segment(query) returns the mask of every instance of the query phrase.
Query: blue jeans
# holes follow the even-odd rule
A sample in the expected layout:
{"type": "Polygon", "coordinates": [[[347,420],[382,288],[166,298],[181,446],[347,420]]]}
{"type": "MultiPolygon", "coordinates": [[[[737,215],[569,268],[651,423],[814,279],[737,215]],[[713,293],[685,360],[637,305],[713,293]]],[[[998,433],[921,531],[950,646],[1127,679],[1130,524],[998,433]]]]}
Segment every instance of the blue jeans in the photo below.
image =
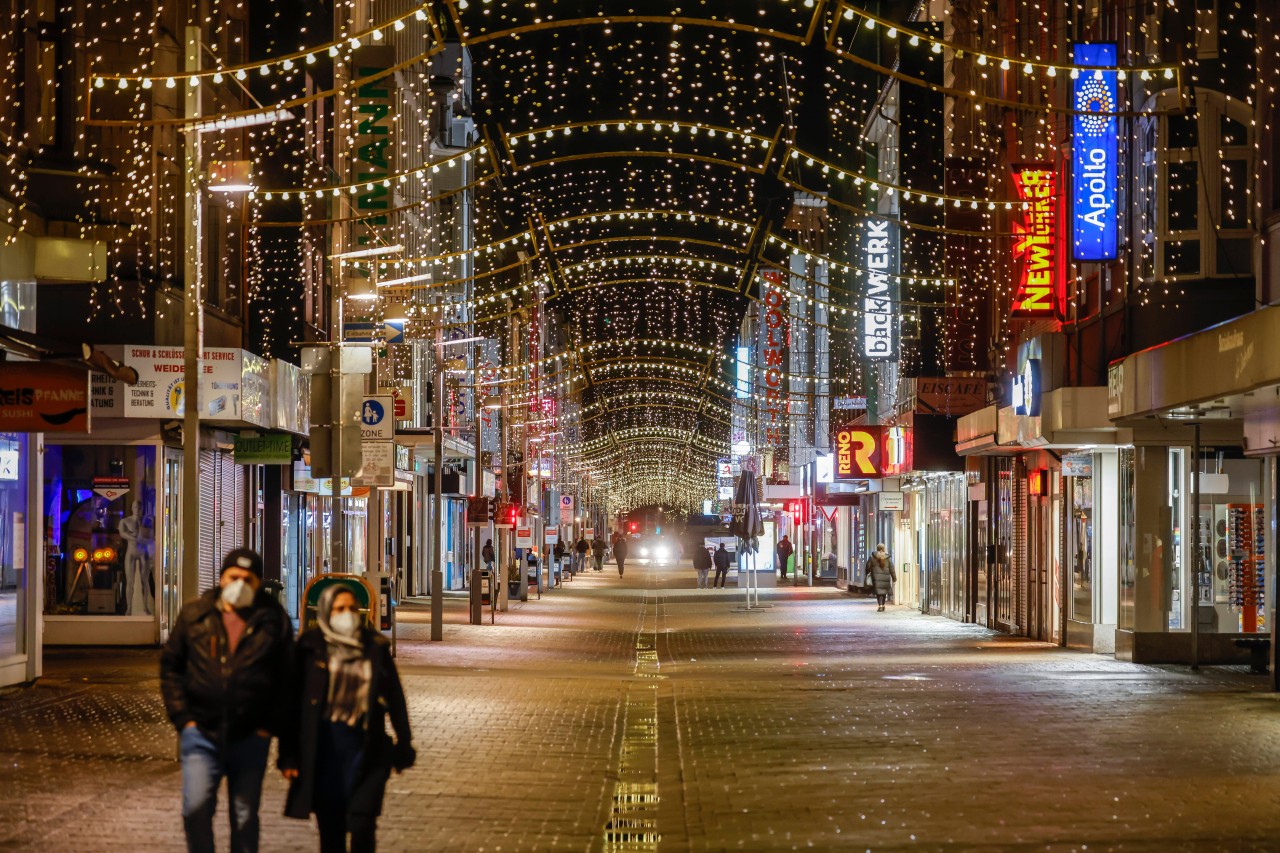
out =
{"type": "Polygon", "coordinates": [[[217,794],[222,778],[226,777],[230,806],[230,848],[233,853],[257,853],[259,844],[259,822],[258,813],[270,739],[256,735],[225,745],[219,745],[197,727],[191,726],[181,730],[180,751],[183,773],[183,817],[189,853],[214,853],[213,818],[217,808],[217,794]]]}

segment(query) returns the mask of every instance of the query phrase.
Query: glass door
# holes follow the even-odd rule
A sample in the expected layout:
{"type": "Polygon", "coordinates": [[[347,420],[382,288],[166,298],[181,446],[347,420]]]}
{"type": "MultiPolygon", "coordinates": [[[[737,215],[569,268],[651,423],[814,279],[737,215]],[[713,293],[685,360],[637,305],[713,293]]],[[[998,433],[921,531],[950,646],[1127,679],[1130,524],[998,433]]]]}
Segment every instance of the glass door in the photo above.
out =
{"type": "Polygon", "coordinates": [[[163,551],[159,589],[160,633],[161,643],[166,641],[182,604],[180,581],[182,560],[182,540],[181,533],[182,517],[181,506],[183,462],[181,449],[165,448],[163,465],[162,506],[163,551]]]}

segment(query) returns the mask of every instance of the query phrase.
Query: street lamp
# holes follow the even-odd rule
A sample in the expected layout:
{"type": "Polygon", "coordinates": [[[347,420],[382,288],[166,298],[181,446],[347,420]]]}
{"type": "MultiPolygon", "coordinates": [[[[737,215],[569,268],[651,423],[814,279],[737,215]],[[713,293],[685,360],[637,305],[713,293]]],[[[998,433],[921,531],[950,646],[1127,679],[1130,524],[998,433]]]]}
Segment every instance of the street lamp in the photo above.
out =
{"type": "MultiPolygon", "coordinates": [[[[212,162],[202,185],[203,132],[185,134],[184,155],[184,314],[183,409],[183,463],[181,507],[182,566],[180,572],[180,597],[192,597],[199,593],[200,566],[199,387],[202,370],[203,334],[203,288],[202,235],[205,191],[252,192],[251,165],[248,161],[212,162]]],[[[197,25],[185,28],[184,67],[189,74],[198,74],[201,63],[201,29],[197,25]]],[[[187,119],[201,120],[203,87],[191,86],[184,89],[184,114],[187,119]]]]}

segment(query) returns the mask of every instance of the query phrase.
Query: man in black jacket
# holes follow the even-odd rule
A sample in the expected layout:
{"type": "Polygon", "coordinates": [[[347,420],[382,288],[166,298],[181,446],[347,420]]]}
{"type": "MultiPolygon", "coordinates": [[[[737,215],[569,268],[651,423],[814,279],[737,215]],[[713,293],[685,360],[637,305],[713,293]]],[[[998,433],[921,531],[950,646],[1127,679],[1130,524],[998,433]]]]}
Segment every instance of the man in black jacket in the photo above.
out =
{"type": "Polygon", "coordinates": [[[713,557],[713,561],[715,568],[715,576],[711,586],[714,587],[724,588],[728,570],[732,561],[731,557],[723,542],[721,542],[713,557]]]}
{"type": "Polygon", "coordinates": [[[261,557],[250,549],[235,549],[225,557],[218,587],[183,606],[161,657],[161,687],[167,713],[179,733],[183,776],[183,820],[190,853],[211,853],[215,850],[212,824],[220,780],[226,776],[231,813],[231,849],[237,853],[255,853],[258,849],[259,826],[258,811],[270,739],[281,732],[290,693],[293,661],[293,628],[287,613],[271,596],[260,590],[263,569],[261,557]]]}

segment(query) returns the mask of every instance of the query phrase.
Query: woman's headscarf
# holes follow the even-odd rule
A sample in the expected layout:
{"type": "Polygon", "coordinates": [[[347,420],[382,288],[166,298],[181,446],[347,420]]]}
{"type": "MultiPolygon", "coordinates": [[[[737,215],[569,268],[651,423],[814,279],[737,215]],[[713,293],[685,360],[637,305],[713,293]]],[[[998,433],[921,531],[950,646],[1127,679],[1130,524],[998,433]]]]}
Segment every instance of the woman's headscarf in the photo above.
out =
{"type": "Polygon", "coordinates": [[[351,636],[340,633],[332,628],[330,620],[335,599],[341,593],[348,593],[354,596],[354,592],[348,585],[335,583],[329,586],[323,591],[317,604],[317,618],[320,629],[326,640],[330,656],[343,660],[361,657],[364,655],[364,645],[359,635],[351,636]]]}

